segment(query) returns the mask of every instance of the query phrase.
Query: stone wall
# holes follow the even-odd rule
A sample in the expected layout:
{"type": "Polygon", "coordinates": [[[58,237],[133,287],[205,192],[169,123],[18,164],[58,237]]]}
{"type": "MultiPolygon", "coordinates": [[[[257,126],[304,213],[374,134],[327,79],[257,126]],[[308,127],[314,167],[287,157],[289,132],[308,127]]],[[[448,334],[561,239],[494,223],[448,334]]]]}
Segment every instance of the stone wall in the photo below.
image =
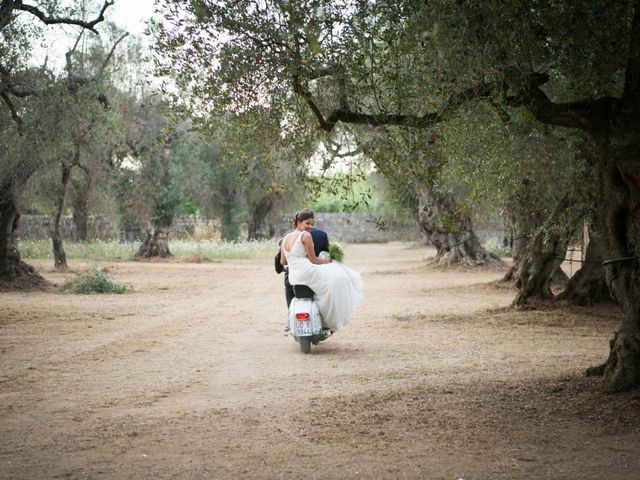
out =
{"type": "MultiPolygon", "coordinates": [[[[207,239],[207,240],[220,238],[220,230],[218,224],[215,220],[204,218],[192,215],[180,217],[174,219],[170,234],[170,238],[179,239],[207,239]]],[[[138,241],[142,241],[145,232],[139,227],[137,228],[118,232],[119,241],[122,243],[138,241]]]]}
{"type": "MultiPolygon", "coordinates": [[[[378,227],[377,218],[372,215],[333,213],[316,213],[316,224],[329,233],[330,238],[339,241],[358,243],[397,241],[420,241],[424,238],[414,222],[385,222],[378,227]]],[[[107,215],[91,215],[88,220],[88,241],[98,240],[107,241],[119,240],[124,241],[136,241],[141,239],[142,231],[138,229],[127,231],[119,231],[114,217],[107,215]]],[[[216,221],[193,216],[188,216],[175,219],[170,238],[219,238],[219,229],[216,221]]],[[[36,240],[50,238],[51,216],[45,215],[22,215],[17,233],[19,238],[36,240]]],[[[283,217],[273,226],[276,238],[291,230],[290,221],[293,215],[283,217]]],[[[72,239],[73,225],[72,216],[64,216],[61,220],[61,232],[64,239],[68,240],[72,239]]]]}
{"type": "MultiPolygon", "coordinates": [[[[382,224],[375,215],[336,213],[315,213],[316,225],[326,231],[333,240],[354,243],[379,243],[391,241],[424,241],[424,237],[416,223],[411,221],[402,222],[385,220],[382,224]]],[[[119,231],[115,218],[109,215],[91,215],[88,220],[88,241],[108,241],[118,240],[122,242],[142,240],[142,230],[119,231]]],[[[221,236],[217,221],[194,216],[183,216],[175,219],[170,238],[187,239],[217,239],[221,236]]],[[[17,233],[19,238],[36,240],[50,238],[51,216],[45,215],[22,215],[17,233]]],[[[492,227],[480,223],[475,231],[481,241],[493,240],[498,246],[508,246],[510,238],[509,233],[503,226],[492,227]]],[[[273,227],[274,234],[278,239],[291,230],[291,215],[280,217],[273,227]]],[[[64,216],[61,221],[61,234],[68,241],[72,238],[73,226],[72,216],[64,216]]],[[[246,227],[240,230],[246,235],[246,227]]]]}
{"type": "MultiPolygon", "coordinates": [[[[330,240],[358,243],[381,243],[391,241],[423,241],[424,237],[416,223],[411,221],[406,222],[388,221],[380,222],[376,215],[362,214],[332,213],[315,213],[315,225],[328,233],[330,240]]],[[[292,229],[291,220],[294,214],[281,218],[275,226],[276,236],[281,237],[292,229]]]]}
{"type": "MultiPolygon", "coordinates": [[[[87,226],[87,236],[89,241],[138,241],[142,239],[143,232],[141,228],[124,231],[119,230],[116,219],[110,215],[89,215],[87,226]]],[[[215,238],[219,237],[219,230],[215,221],[191,216],[186,216],[175,219],[171,234],[171,238],[215,238]]],[[[52,217],[48,215],[22,215],[17,233],[18,238],[23,239],[38,240],[50,238],[50,233],[52,221],[52,217]]],[[[71,216],[62,216],[60,228],[63,239],[71,240],[74,227],[71,216]]]]}
{"type": "MultiPolygon", "coordinates": [[[[52,225],[52,216],[48,215],[21,215],[17,234],[18,238],[23,239],[37,240],[50,238],[50,232],[52,225]]],[[[106,241],[118,239],[118,231],[115,218],[109,215],[89,215],[87,225],[87,234],[89,240],[102,240],[106,241]]],[[[60,227],[62,237],[67,240],[71,239],[74,227],[71,216],[62,216],[60,227]]]]}

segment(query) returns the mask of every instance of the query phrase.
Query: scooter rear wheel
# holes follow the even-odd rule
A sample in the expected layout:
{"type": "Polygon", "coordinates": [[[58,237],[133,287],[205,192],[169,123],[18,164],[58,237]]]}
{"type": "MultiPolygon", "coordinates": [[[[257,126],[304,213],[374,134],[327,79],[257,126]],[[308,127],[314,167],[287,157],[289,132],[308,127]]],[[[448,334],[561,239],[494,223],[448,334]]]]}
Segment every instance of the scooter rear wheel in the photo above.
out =
{"type": "Polygon", "coordinates": [[[298,338],[301,352],[305,354],[306,354],[310,353],[311,349],[311,337],[307,336],[303,336],[305,337],[300,337],[298,338]]]}

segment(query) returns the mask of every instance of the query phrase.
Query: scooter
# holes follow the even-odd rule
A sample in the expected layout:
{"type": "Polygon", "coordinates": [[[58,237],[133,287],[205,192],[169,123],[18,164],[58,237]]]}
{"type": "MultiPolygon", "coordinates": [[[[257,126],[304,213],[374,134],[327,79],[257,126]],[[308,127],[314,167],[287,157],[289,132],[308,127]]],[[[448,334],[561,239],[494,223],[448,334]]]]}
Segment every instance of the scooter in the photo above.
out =
{"type": "Polygon", "coordinates": [[[312,289],[305,285],[293,285],[294,297],[291,302],[289,309],[289,334],[299,343],[301,352],[306,354],[310,353],[312,344],[317,345],[320,341],[324,341],[334,333],[330,330],[323,327],[321,315],[317,304],[314,300],[314,293],[312,289]]]}

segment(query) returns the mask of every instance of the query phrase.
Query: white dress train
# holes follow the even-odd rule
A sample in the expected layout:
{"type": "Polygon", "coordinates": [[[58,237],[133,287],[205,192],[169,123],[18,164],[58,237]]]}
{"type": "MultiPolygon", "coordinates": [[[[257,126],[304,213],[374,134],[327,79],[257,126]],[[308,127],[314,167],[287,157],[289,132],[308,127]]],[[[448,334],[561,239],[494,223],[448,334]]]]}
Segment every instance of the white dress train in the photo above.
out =
{"type": "Polygon", "coordinates": [[[289,251],[284,250],[289,268],[289,282],[293,285],[308,285],[314,292],[316,301],[322,316],[323,326],[332,330],[338,331],[348,324],[352,317],[352,310],[363,300],[363,284],[360,274],[348,268],[342,263],[334,260],[330,263],[317,265],[312,263],[308,258],[301,240],[303,234],[299,234],[289,251]]]}

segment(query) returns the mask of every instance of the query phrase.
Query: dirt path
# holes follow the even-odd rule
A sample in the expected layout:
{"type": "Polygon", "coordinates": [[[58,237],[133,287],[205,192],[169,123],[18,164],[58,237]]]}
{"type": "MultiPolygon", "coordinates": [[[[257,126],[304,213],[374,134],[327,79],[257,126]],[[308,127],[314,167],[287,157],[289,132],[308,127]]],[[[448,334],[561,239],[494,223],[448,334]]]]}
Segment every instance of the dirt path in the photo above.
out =
{"type": "MultiPolygon", "coordinates": [[[[135,293],[126,295],[0,294],[0,479],[64,478],[135,479],[307,478],[330,479],[382,478],[437,479],[640,478],[640,394],[603,395],[596,380],[583,377],[584,368],[606,359],[609,338],[617,326],[615,309],[513,311],[505,308],[513,298],[513,291],[488,284],[501,275],[498,271],[431,271],[423,262],[432,250],[394,244],[347,246],[347,264],[363,274],[366,298],[348,328],[306,356],[300,354],[296,343],[280,334],[286,313],[281,277],[274,274],[271,259],[198,264],[172,263],[117,263],[109,266],[115,279],[134,285],[135,293]]],[[[47,277],[59,283],[64,277],[47,272],[48,264],[36,264],[47,277]]]]}

